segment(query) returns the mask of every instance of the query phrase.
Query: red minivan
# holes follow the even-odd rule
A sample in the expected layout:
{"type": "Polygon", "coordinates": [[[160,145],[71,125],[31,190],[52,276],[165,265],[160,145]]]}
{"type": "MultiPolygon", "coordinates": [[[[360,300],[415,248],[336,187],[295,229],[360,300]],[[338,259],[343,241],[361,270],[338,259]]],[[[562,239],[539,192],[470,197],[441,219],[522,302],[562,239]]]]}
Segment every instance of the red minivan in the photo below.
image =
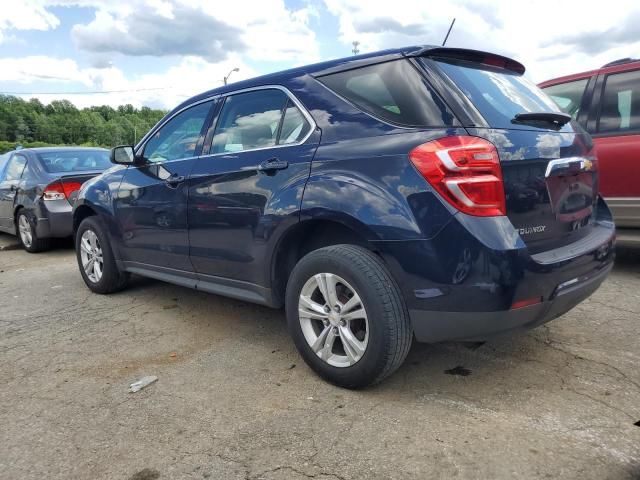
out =
{"type": "Polygon", "coordinates": [[[591,134],[596,145],[600,174],[600,190],[612,210],[617,228],[617,244],[640,246],[640,60],[627,58],[612,62],[599,69],[548,80],[539,85],[566,113],[571,114],[576,121],[591,134]]]}

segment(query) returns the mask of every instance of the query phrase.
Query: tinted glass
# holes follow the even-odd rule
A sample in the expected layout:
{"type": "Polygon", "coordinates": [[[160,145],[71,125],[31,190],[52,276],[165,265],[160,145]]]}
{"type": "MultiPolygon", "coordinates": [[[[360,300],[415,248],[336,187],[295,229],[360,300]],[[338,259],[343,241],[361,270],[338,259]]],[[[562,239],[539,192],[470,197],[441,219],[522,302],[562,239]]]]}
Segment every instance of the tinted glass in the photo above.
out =
{"type": "Polygon", "coordinates": [[[575,120],[580,112],[583,95],[589,79],[582,79],[576,81],[555,85],[543,88],[543,90],[564,112],[570,114],[575,120]]]}
{"type": "Polygon", "coordinates": [[[153,163],[188,158],[194,156],[199,138],[211,106],[213,102],[206,102],[188,109],[176,115],[158,130],[145,145],[144,154],[146,160],[153,163]]]}
{"type": "Polygon", "coordinates": [[[272,146],[276,144],[278,130],[284,109],[289,99],[284,92],[274,89],[264,89],[230,96],[226,98],[218,120],[213,139],[212,153],[236,152],[272,146]]]}
{"type": "Polygon", "coordinates": [[[479,111],[492,128],[513,128],[512,119],[519,113],[542,112],[560,112],[559,107],[541,90],[522,76],[500,69],[494,69],[490,66],[458,60],[439,59],[437,63],[447,75],[464,93],[479,111]]]}
{"type": "Polygon", "coordinates": [[[418,126],[437,127],[458,125],[456,120],[440,98],[408,60],[399,60],[328,75],[318,78],[322,83],[363,110],[392,123],[409,126],[418,126]]]}
{"type": "Polygon", "coordinates": [[[640,129],[640,71],[633,71],[609,75],[606,80],[602,104],[598,130],[601,132],[620,132],[631,131],[640,129]]]}
{"type": "Polygon", "coordinates": [[[8,163],[5,172],[4,180],[16,180],[20,179],[23,171],[26,164],[26,158],[20,155],[14,155],[8,163]]]}
{"type": "Polygon", "coordinates": [[[40,152],[36,154],[45,170],[50,173],[61,173],[91,171],[101,171],[111,167],[108,151],[98,150],[59,150],[61,151],[44,152],[40,152]]]}
{"type": "Polygon", "coordinates": [[[309,132],[311,126],[302,113],[291,100],[289,100],[285,112],[278,143],[281,144],[291,144],[300,142],[309,132]]]}

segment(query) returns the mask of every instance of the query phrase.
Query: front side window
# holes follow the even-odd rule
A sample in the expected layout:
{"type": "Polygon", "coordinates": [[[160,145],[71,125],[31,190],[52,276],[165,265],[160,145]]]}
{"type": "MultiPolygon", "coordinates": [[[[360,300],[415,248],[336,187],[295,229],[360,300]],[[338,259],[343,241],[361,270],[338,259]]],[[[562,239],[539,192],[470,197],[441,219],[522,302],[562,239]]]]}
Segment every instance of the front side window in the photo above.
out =
{"type": "Polygon", "coordinates": [[[361,109],[386,121],[400,125],[434,127],[452,126],[457,125],[457,121],[441,99],[408,60],[398,60],[322,76],[318,78],[320,82],[361,109]]]}
{"type": "Polygon", "coordinates": [[[635,131],[640,129],[640,70],[608,75],[605,82],[601,111],[598,128],[599,132],[623,133],[629,131],[635,131]]]}
{"type": "Polygon", "coordinates": [[[551,86],[543,88],[544,92],[566,113],[571,115],[574,120],[578,117],[584,93],[589,79],[587,78],[551,86]]]}
{"type": "Polygon", "coordinates": [[[199,138],[212,104],[211,100],[195,106],[176,115],[159,129],[146,144],[144,150],[144,156],[147,161],[153,163],[182,159],[194,156],[199,138]]]}
{"type": "Polygon", "coordinates": [[[232,95],[226,98],[219,117],[213,139],[211,154],[230,153],[269,147],[281,144],[292,144],[300,142],[308,133],[311,127],[298,108],[283,91],[275,89],[262,89],[254,91],[232,95]]]}
{"type": "Polygon", "coordinates": [[[26,158],[21,155],[14,155],[8,163],[5,172],[5,180],[18,180],[20,179],[24,169],[27,162],[26,158]]]}

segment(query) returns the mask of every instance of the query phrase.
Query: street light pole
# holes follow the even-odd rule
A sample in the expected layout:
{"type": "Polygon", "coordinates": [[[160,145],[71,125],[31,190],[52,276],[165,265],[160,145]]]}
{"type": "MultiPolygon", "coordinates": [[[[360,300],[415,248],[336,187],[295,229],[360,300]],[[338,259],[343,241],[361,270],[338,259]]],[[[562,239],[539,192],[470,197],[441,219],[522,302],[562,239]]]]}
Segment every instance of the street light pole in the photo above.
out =
{"type": "Polygon", "coordinates": [[[237,68],[233,68],[224,78],[223,76],[224,85],[226,85],[228,84],[228,80],[232,73],[234,72],[238,72],[239,70],[239,68],[235,67],[237,68]]]}

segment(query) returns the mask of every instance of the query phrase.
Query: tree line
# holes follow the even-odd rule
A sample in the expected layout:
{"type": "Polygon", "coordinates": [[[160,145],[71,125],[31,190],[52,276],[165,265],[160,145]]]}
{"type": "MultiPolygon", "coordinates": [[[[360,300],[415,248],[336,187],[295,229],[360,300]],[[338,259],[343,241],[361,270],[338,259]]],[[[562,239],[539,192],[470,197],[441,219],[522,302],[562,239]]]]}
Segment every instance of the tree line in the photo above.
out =
{"type": "Polygon", "coordinates": [[[0,150],[8,150],[18,145],[33,146],[37,144],[60,145],[86,145],[110,147],[121,144],[133,144],[138,140],[165,115],[166,111],[143,107],[138,109],[129,104],[119,106],[115,108],[108,106],[95,106],[79,109],[68,100],[56,100],[46,105],[34,98],[27,101],[14,96],[0,95],[0,150]]]}

